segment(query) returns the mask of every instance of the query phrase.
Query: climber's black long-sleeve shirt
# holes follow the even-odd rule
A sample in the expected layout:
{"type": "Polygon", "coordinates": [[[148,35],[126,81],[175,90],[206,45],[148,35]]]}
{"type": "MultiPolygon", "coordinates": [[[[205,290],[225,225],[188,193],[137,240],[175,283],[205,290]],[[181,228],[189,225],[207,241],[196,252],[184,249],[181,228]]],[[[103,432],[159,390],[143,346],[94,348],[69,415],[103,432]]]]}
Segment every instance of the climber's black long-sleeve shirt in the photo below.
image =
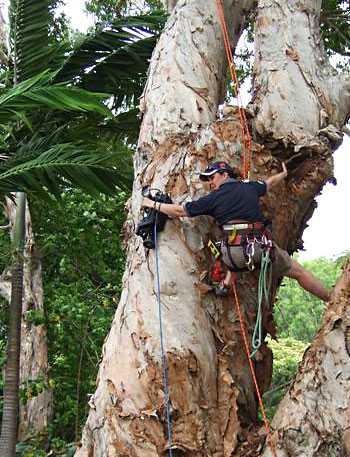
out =
{"type": "Polygon", "coordinates": [[[201,215],[207,215],[211,216],[221,225],[233,220],[258,221],[263,221],[264,219],[260,209],[259,198],[267,192],[266,183],[262,181],[256,181],[242,182],[229,178],[216,190],[192,202],[187,202],[184,206],[186,212],[189,217],[193,217],[201,215]]]}

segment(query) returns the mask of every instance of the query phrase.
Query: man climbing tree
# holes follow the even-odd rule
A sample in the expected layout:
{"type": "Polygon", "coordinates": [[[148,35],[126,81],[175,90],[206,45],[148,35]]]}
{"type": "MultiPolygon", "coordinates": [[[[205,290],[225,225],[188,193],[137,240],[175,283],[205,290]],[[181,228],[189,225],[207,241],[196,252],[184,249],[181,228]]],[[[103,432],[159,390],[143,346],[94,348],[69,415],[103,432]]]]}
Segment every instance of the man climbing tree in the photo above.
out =
{"type": "MultiPolygon", "coordinates": [[[[230,270],[235,271],[249,270],[249,263],[250,259],[249,248],[255,253],[250,260],[256,264],[251,267],[260,265],[262,252],[260,248],[262,240],[266,233],[270,236],[264,225],[264,219],[259,207],[259,198],[272,188],[281,182],[287,175],[287,169],[283,162],[283,171],[268,178],[264,181],[242,182],[236,180],[237,174],[226,162],[215,162],[200,174],[200,180],[209,182],[211,193],[194,202],[189,202],[184,205],[157,202],[146,197],[143,201],[143,207],[154,208],[158,211],[172,217],[176,217],[208,215],[213,216],[223,229],[223,235],[221,243],[221,249],[224,262],[230,270]]],[[[287,276],[297,280],[302,287],[324,301],[328,301],[330,297],[329,293],[317,278],[307,271],[296,261],[291,259],[286,251],[282,250],[274,243],[273,252],[272,272],[275,278],[287,276]]],[[[227,275],[222,286],[229,287],[231,275],[227,275]]]]}
{"type": "MultiPolygon", "coordinates": [[[[77,456],[146,456],[227,457],[255,455],[276,456],[318,456],[345,455],[348,438],[345,431],[349,428],[349,357],[345,336],[350,325],[348,300],[350,277],[349,266],[336,287],[326,315],[325,324],[303,361],[300,372],[273,421],[268,443],[275,448],[260,446],[261,433],[255,441],[249,438],[258,424],[257,386],[262,393],[270,384],[272,358],[270,348],[263,342],[253,363],[259,385],[252,381],[238,321],[231,298],[219,299],[201,294],[201,285],[208,263],[205,241],[214,229],[212,223],[194,218],[175,219],[169,222],[157,245],[157,251],[144,249],[141,238],[134,234],[142,203],[141,189],[146,186],[167,191],[177,206],[202,195],[202,186],[191,177],[205,168],[215,157],[250,172],[250,180],[263,179],[276,173],[282,160],[288,162],[288,176],[264,198],[262,210],[273,223],[275,241],[284,251],[293,252],[300,246],[302,232],[314,209],[314,198],[332,175],[332,153],[342,140],[341,130],[350,112],[350,81],[346,74],[336,73],[327,60],[320,38],[321,0],[243,1],[174,0],[166,3],[170,16],[152,58],[148,79],[140,105],[143,117],[135,163],[135,179],[127,226],[128,257],[121,300],[109,335],[104,346],[95,394],[89,399],[90,411],[77,456]],[[235,47],[243,29],[254,14],[255,59],[252,101],[248,111],[233,109],[228,117],[216,120],[217,107],[223,100],[227,72],[225,52],[235,47]],[[224,40],[221,25],[224,16],[230,41],[224,40]],[[241,151],[247,146],[248,158],[242,166],[241,151]],[[160,329],[156,300],[158,296],[162,317],[160,329]],[[246,141],[248,130],[253,141],[246,141]]],[[[238,281],[237,289],[249,334],[254,326],[258,278],[247,274],[238,281]]],[[[270,310],[264,309],[265,332],[273,333],[270,310]]]]}

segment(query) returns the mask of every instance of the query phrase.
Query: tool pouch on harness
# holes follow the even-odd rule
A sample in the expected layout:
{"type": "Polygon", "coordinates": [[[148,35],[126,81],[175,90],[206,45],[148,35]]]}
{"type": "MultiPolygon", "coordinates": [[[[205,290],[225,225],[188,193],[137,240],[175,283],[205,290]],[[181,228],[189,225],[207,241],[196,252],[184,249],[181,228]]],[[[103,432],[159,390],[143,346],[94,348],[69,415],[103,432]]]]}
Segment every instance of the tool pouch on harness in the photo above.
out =
{"type": "Polygon", "coordinates": [[[269,248],[272,252],[272,244],[270,232],[265,229],[258,230],[254,229],[250,230],[238,230],[235,234],[230,231],[224,231],[224,238],[221,243],[221,248],[222,260],[230,270],[236,272],[253,270],[260,267],[261,260],[263,251],[269,248]]]}
{"type": "MultiPolygon", "coordinates": [[[[169,217],[167,215],[155,210],[155,208],[144,208],[142,220],[138,224],[136,232],[137,235],[142,237],[144,246],[149,249],[155,249],[154,231],[155,223],[156,225],[157,233],[163,230],[165,226],[166,221],[169,217]]],[[[149,198],[155,202],[166,203],[173,203],[169,195],[162,192],[158,189],[154,195],[151,194],[151,190],[147,187],[142,190],[142,195],[149,198]]]]}

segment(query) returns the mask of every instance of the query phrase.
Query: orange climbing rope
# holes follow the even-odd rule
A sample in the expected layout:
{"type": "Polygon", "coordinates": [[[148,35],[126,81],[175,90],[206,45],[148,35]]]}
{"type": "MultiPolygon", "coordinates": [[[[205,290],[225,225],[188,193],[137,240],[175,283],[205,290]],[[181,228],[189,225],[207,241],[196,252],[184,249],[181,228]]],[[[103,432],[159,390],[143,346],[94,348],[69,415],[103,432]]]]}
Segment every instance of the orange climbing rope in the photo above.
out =
{"type": "Polygon", "coordinates": [[[238,102],[238,106],[242,135],[242,174],[244,179],[249,179],[252,157],[252,150],[251,137],[244,109],[240,95],[239,84],[235,67],[227,28],[222,0],[216,0],[217,9],[220,20],[228,64],[234,91],[236,97],[238,102]]]}
{"type": "Polygon", "coordinates": [[[277,457],[276,448],[274,443],[272,437],[270,426],[265,410],[262,398],[258,384],[256,375],[255,370],[252,359],[250,356],[251,351],[249,347],[246,328],[239,301],[236,285],[235,275],[233,272],[232,277],[232,283],[233,293],[235,301],[236,309],[240,324],[240,328],[249,365],[258,400],[264,423],[267,436],[268,443],[272,452],[273,457],[277,457]]]}
{"type": "MultiPolygon", "coordinates": [[[[239,83],[235,67],[227,28],[222,0],[216,0],[217,9],[220,20],[226,54],[228,62],[230,74],[233,85],[234,92],[237,99],[242,135],[242,174],[245,179],[249,179],[252,159],[252,145],[250,132],[239,90],[239,83]]],[[[271,430],[258,384],[253,362],[250,356],[251,353],[248,341],[247,332],[244,319],[242,314],[236,286],[235,274],[233,272],[232,277],[232,285],[234,300],[235,298],[236,311],[239,318],[241,332],[248,361],[260,408],[262,414],[268,441],[273,457],[277,457],[276,448],[272,438],[271,430]]]]}

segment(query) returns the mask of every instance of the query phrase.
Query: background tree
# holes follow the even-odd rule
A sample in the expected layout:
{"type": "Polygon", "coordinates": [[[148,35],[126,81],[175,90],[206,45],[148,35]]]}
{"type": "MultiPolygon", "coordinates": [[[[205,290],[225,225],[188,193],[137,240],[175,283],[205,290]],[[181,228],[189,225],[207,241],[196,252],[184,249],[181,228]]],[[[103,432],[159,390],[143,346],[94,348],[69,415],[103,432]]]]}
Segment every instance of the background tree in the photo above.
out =
{"type": "MultiPolygon", "coordinates": [[[[167,438],[157,313],[155,309],[155,251],[147,252],[133,232],[140,213],[141,190],[144,185],[165,189],[178,204],[201,193],[195,174],[216,157],[240,166],[241,139],[239,122],[232,109],[229,117],[216,121],[217,106],[223,99],[226,70],[222,38],[215,3],[188,0],[181,2],[166,2],[171,14],[153,56],[141,106],[143,118],[135,162],[135,182],[129,216],[128,255],[121,300],[105,345],[97,381],[97,389],[90,401],[90,411],[78,456],[107,455],[163,456],[169,444],[167,438]]],[[[223,1],[231,37],[231,46],[235,46],[251,14],[255,15],[255,53],[253,97],[249,112],[254,139],[252,177],[262,178],[277,171],[281,160],[288,161],[289,175],[285,183],[263,201],[265,214],[273,220],[276,241],[291,253],[299,245],[304,225],[314,209],[313,199],[332,174],[332,152],[342,140],[341,130],[348,117],[350,108],[348,75],[336,73],[329,64],[321,42],[320,31],[321,2],[308,0],[300,2],[235,2],[223,1]]],[[[200,282],[208,262],[204,247],[212,229],[208,220],[171,221],[159,240],[160,283],[166,355],[169,372],[173,452],[189,456],[231,456],[248,455],[244,440],[258,421],[255,393],[243,351],[237,318],[230,299],[218,300],[200,294],[200,282]]],[[[279,455],[335,455],[344,445],[344,433],[347,427],[348,387],[343,378],[335,378],[335,365],[348,370],[345,342],[348,317],[345,311],[349,286],[347,269],[327,312],[325,325],[304,360],[298,379],[298,389],[291,389],[274,423],[279,455]],[[341,410],[336,409],[338,387],[342,393],[341,410]],[[326,366],[330,356],[333,364],[326,366]],[[327,379],[323,391],[322,379],[327,379]]],[[[239,292],[250,331],[252,331],[257,277],[244,274],[239,281],[239,292]]],[[[265,342],[255,363],[261,391],[270,385],[272,353],[265,342]]]]}

